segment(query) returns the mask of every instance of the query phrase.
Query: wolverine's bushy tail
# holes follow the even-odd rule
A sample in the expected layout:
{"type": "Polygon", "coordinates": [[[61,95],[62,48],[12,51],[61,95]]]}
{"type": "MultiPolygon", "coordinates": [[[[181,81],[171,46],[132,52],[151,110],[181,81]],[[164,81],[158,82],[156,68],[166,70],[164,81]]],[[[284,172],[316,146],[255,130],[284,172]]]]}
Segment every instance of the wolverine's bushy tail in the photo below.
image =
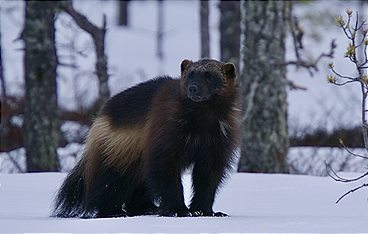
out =
{"type": "Polygon", "coordinates": [[[79,162],[68,175],[58,192],[57,197],[56,195],[54,207],[53,216],[58,217],[65,217],[63,218],[72,217],[82,217],[84,211],[83,206],[84,190],[84,173],[83,173],[85,162],[84,164],[84,160],[80,160],[79,162]]]}

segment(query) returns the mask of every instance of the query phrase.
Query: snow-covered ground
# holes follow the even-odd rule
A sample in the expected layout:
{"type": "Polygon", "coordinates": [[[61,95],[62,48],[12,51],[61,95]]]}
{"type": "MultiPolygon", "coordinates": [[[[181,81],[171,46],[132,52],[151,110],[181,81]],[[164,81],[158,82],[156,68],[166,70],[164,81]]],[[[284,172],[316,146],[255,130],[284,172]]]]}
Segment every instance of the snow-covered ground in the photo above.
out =
{"type": "MultiPolygon", "coordinates": [[[[62,173],[41,173],[37,174],[0,174],[0,233],[15,232],[82,232],[86,233],[97,232],[164,232],[168,233],[227,232],[342,232],[368,232],[368,214],[367,189],[356,192],[347,197],[338,204],[335,204],[336,199],[342,194],[352,188],[353,184],[340,184],[327,177],[317,177],[296,175],[264,174],[234,174],[227,182],[218,195],[213,210],[227,212],[231,217],[217,218],[169,218],[150,216],[104,219],[63,219],[50,217],[50,212],[53,196],[66,175],[62,173]]],[[[186,175],[184,181],[186,201],[189,200],[190,179],[186,175]]],[[[356,176],[351,174],[344,176],[356,176]]]]}

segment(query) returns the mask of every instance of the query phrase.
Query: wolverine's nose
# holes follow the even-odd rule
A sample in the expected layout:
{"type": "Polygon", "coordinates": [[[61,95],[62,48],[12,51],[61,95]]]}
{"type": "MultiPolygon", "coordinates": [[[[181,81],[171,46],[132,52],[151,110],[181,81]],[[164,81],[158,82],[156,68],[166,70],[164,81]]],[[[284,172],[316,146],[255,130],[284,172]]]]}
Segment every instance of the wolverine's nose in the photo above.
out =
{"type": "Polygon", "coordinates": [[[188,91],[190,95],[195,95],[195,97],[198,93],[198,87],[195,85],[193,84],[188,87],[188,91]]]}

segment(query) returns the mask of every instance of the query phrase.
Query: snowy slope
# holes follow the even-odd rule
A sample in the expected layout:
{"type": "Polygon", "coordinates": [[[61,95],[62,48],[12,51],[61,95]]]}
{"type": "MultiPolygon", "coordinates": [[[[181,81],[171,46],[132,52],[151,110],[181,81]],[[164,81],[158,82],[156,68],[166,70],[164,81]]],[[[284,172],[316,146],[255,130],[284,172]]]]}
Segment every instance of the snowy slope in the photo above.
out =
{"type": "MultiPolygon", "coordinates": [[[[318,177],[272,174],[274,175],[254,174],[234,174],[218,195],[214,209],[229,213],[231,217],[221,218],[167,218],[152,216],[90,220],[76,219],[62,219],[49,217],[52,198],[66,174],[58,173],[42,173],[40,174],[0,174],[0,232],[140,232],[261,232],[368,232],[367,222],[368,218],[367,190],[362,190],[349,196],[338,205],[334,203],[339,196],[353,186],[351,185],[339,184],[326,177],[318,177]]],[[[184,180],[187,202],[190,183],[187,175],[184,180]]]]}

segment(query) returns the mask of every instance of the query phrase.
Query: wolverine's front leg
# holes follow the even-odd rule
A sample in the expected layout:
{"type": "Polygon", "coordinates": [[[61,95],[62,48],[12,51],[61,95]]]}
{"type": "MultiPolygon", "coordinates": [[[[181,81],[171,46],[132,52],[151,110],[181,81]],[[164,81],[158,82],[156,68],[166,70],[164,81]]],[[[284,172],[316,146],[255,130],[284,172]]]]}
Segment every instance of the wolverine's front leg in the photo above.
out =
{"type": "Polygon", "coordinates": [[[220,217],[227,216],[227,214],[220,212],[214,212],[212,208],[214,201],[217,189],[224,175],[225,171],[225,166],[221,164],[216,166],[215,160],[211,160],[199,161],[195,163],[192,174],[193,190],[194,194],[191,202],[190,209],[193,216],[211,216],[220,217]]]}

